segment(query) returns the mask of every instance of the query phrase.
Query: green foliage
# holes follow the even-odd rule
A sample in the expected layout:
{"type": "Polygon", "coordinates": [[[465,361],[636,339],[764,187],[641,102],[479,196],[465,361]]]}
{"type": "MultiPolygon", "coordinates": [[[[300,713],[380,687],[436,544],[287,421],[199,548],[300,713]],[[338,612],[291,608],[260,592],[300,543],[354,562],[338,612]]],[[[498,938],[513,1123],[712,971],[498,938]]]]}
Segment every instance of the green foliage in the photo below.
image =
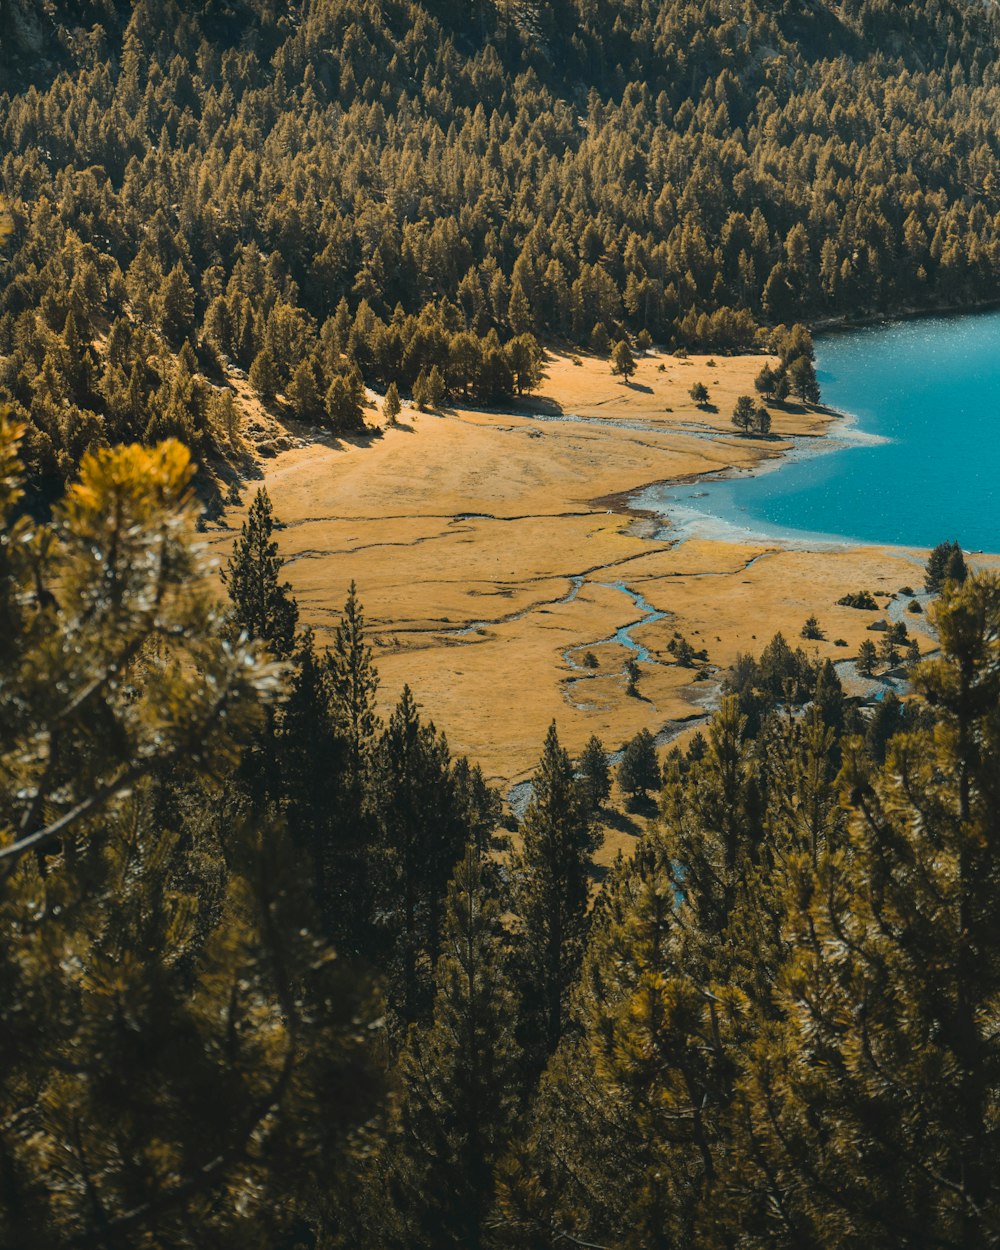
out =
{"type": "Polygon", "coordinates": [[[968,573],[963,553],[957,541],[942,543],[935,547],[930,554],[925,569],[924,586],[929,593],[936,594],[941,592],[949,581],[961,585],[966,580],[968,573]]]}
{"type": "Polygon", "coordinates": [[[878,662],[878,652],[873,641],[866,639],[861,643],[856,661],[858,671],[864,676],[869,677],[873,676],[878,662]]]}
{"type": "Polygon", "coordinates": [[[8,1246],[138,1244],[165,1239],[179,1247],[285,1241],[297,1224],[316,1227],[319,1176],[346,1163],[349,1136],[370,1114],[374,1080],[362,1035],[376,1015],[361,978],[323,948],[310,924],[310,904],[281,823],[256,824],[217,806],[214,778],[226,774],[281,686],[278,672],[249,641],[231,642],[196,533],[189,455],[177,443],[89,454],[49,526],[15,515],[19,493],[12,427],[0,425],[0,616],[6,628],[0,650],[0,977],[4,1034],[10,1047],[0,1084],[5,1172],[0,1238],[8,1246]]]}
{"type": "Polygon", "coordinates": [[[391,383],[387,390],[383,406],[383,412],[388,424],[393,425],[397,424],[402,407],[398,392],[395,383],[391,383]]]}
{"type": "Polygon", "coordinates": [[[590,854],[596,845],[586,794],[576,777],[571,758],[560,745],[554,722],[547,734],[543,753],[532,782],[533,794],[520,830],[522,846],[512,859],[512,910],[519,986],[522,994],[521,1021],[526,1047],[535,1063],[540,1065],[555,1048],[562,1033],[569,996],[581,962],[586,932],[590,854]]]}
{"type": "Polygon", "coordinates": [[[430,1022],[412,1031],[398,1065],[402,1089],[384,1155],[377,1168],[386,1196],[371,1199],[365,1222],[375,1226],[380,1243],[464,1248],[483,1245],[494,1194],[494,1168],[510,1140],[516,1113],[520,1060],[515,1040],[516,998],[505,971],[506,940],[491,870],[481,851],[469,845],[448,888],[441,955],[436,966],[434,1006],[430,1022]]]}
{"type": "Polygon", "coordinates": [[[837,600],[838,605],[869,611],[878,611],[878,605],[872,594],[868,590],[856,592],[849,592],[837,600]]]}
{"type": "Polygon", "coordinates": [[[636,363],[630,346],[627,340],[623,339],[616,343],[612,351],[611,361],[612,373],[623,377],[626,382],[635,371],[636,363]]]}
{"type": "Polygon", "coordinates": [[[744,434],[749,434],[756,420],[756,406],[752,397],[747,395],[738,396],[732,415],[732,424],[744,434]]]}
{"type": "Polygon", "coordinates": [[[710,398],[708,389],[703,383],[699,382],[692,385],[689,391],[690,398],[699,406],[703,406],[708,404],[710,398]]]}
{"type": "Polygon", "coordinates": [[[283,564],[273,533],[275,522],[267,490],[262,487],[257,491],[223,576],[230,598],[233,624],[249,637],[263,641],[277,658],[285,658],[292,652],[298,620],[298,611],[289,583],[280,581],[283,564]]]}
{"type": "Polygon", "coordinates": [[[617,771],[617,780],[620,790],[631,799],[645,798],[648,792],[660,788],[661,777],[654,739],[648,729],[643,729],[625,745],[617,771]]]}
{"type": "Polygon", "coordinates": [[[580,757],[578,768],[586,793],[590,811],[594,814],[608,798],[611,791],[610,771],[607,754],[604,745],[596,735],[591,735],[580,757]]]}
{"type": "Polygon", "coordinates": [[[821,640],[824,636],[823,632],[815,615],[810,615],[804,624],[801,631],[801,636],[806,639],[813,640],[821,640]]]}

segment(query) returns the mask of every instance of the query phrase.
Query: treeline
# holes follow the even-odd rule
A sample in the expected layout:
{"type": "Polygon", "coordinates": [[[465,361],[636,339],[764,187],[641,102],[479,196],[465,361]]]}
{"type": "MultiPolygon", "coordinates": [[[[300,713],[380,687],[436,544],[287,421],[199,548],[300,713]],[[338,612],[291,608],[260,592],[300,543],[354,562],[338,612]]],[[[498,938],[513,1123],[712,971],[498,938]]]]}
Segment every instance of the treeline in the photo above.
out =
{"type": "Polygon", "coordinates": [[[9,0],[0,49],[11,71],[0,105],[0,185],[15,218],[0,304],[1,383],[30,427],[24,451],[33,476],[58,492],[88,445],[172,433],[225,451],[231,414],[225,394],[190,382],[176,357],[186,343],[209,377],[223,363],[255,371],[264,395],[281,392],[300,414],[340,429],[356,425],[359,382],[411,388],[438,369],[446,390],[491,400],[531,384],[510,355],[512,340],[563,336],[583,345],[646,332],[657,342],[721,352],[756,346],[761,325],[972,303],[993,297],[1000,264],[996,139],[998,22],[994,6],[930,0],[892,10],[878,0],[775,6],[714,0],[671,5],[479,0],[457,21],[453,6],[411,0],[183,5],[173,0],[107,0],[81,9],[78,22],[9,0]]]}
{"type": "Polygon", "coordinates": [[[267,494],[258,493],[225,571],[226,603],[213,592],[196,532],[189,455],[177,442],[91,454],[49,524],[19,515],[15,429],[0,425],[0,985],[7,1059],[0,1077],[0,1239],[7,1246],[349,1247],[725,1247],[992,1246],[1000,1239],[997,1143],[1000,835],[1000,582],[991,574],[950,580],[956,549],[941,547],[931,567],[941,657],[913,669],[914,699],[868,725],[835,676],[777,637],[757,659],[742,657],[707,732],[660,761],[648,730],[629,743],[618,767],[619,788],[636,803],[655,792],[657,813],[631,859],[617,861],[592,903],[590,862],[609,789],[608,755],[593,738],[575,763],[550,729],[515,841],[501,837],[499,799],[404,693],[384,725],[374,709],[377,679],[353,587],[328,649],[317,648],[283,579],[267,494]]]}

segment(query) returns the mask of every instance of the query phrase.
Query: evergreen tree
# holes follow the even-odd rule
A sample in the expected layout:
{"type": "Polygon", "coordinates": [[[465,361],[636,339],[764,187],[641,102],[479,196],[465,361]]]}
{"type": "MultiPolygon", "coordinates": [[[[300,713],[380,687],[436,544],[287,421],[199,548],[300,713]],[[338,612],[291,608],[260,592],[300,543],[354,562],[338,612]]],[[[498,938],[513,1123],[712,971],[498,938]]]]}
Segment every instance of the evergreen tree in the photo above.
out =
{"type": "Polygon", "coordinates": [[[318,945],[292,852],[278,823],[265,828],[220,812],[211,777],[225,775],[268,701],[280,694],[278,675],[250,643],[225,641],[223,617],[196,536],[191,459],[176,442],[148,450],[132,447],[88,455],[50,526],[14,514],[19,492],[11,428],[0,423],[0,619],[15,629],[0,640],[0,823],[2,1027],[10,1049],[0,1080],[4,1172],[0,1238],[6,1246],[175,1244],[286,1244],[297,1228],[317,1231],[319,1176],[346,1167],[346,1139],[371,1114],[374,1080],[360,1036],[376,1017],[362,980],[318,945]]]}
{"type": "Polygon", "coordinates": [[[942,716],[941,730],[898,736],[890,747],[886,770],[878,775],[855,749],[846,765],[852,803],[849,856],[833,852],[801,865],[791,893],[789,936],[795,951],[781,983],[782,1029],[755,1064],[753,1116],[762,1182],[775,1197],[765,1238],[770,1245],[988,1246],[996,1241],[997,1175],[993,1111],[997,1097],[998,1043],[991,1022],[1000,973],[1000,936],[995,898],[1000,879],[1000,805],[996,791],[997,709],[1000,704],[1000,582],[989,576],[946,591],[936,615],[943,659],[919,669],[914,683],[942,716]]]}
{"type": "Polygon", "coordinates": [[[816,371],[811,359],[805,355],[801,355],[792,360],[786,371],[789,385],[793,394],[805,403],[816,404],[820,399],[820,392],[816,376],[816,371]]]}
{"type": "Polygon", "coordinates": [[[395,383],[391,383],[387,390],[383,406],[383,412],[387,422],[390,425],[396,425],[402,408],[397,387],[395,383]]]}
{"type": "Polygon", "coordinates": [[[623,339],[616,343],[612,351],[611,364],[613,374],[622,376],[627,383],[636,368],[636,362],[627,339],[623,339]]]}
{"type": "Polygon", "coordinates": [[[591,735],[579,760],[579,769],[591,813],[596,813],[610,795],[611,789],[610,771],[605,747],[596,735],[591,735]]]}
{"type": "Polygon", "coordinates": [[[856,662],[859,673],[866,677],[873,677],[878,661],[878,653],[874,644],[870,639],[866,639],[861,642],[856,662]]]}
{"type": "Polygon", "coordinates": [[[772,421],[771,416],[767,408],[762,405],[757,405],[754,416],[756,431],[762,438],[770,433],[772,421]]]}
{"type": "Polygon", "coordinates": [[[756,408],[752,396],[742,395],[737,400],[732,415],[732,424],[744,434],[749,433],[756,418],[756,408]]]}
{"type": "Polygon", "coordinates": [[[363,408],[356,389],[346,375],[338,373],[332,379],[327,390],[324,403],[326,413],[330,426],[334,431],[348,433],[364,430],[363,408]]]}
{"type": "Polygon", "coordinates": [[[268,401],[274,399],[280,384],[277,367],[270,351],[265,348],[259,352],[254,359],[249,372],[249,382],[261,399],[268,401]]]}
{"type": "Polygon", "coordinates": [[[699,382],[691,386],[689,393],[692,400],[700,407],[708,404],[710,396],[708,389],[703,383],[699,382]]]}
{"type": "Polygon", "coordinates": [[[645,798],[648,791],[658,789],[661,781],[660,770],[653,736],[647,729],[643,729],[625,745],[618,768],[617,779],[619,787],[630,799],[645,798]]]}
{"type": "Polygon", "coordinates": [[[285,397],[292,407],[297,418],[304,421],[317,421],[323,413],[323,407],[313,361],[304,358],[295,367],[285,392],[285,397]]]}
{"type": "Polygon", "coordinates": [[[406,687],[377,745],[372,764],[369,800],[377,831],[376,917],[385,938],[385,963],[390,974],[392,1012],[403,1025],[424,1017],[430,1004],[432,969],[439,952],[444,896],[450,875],[466,838],[451,771],[448,745],[432,724],[422,725],[410,689],[406,687]]]}
{"type": "Polygon", "coordinates": [[[257,491],[223,576],[230,597],[233,623],[250,637],[264,642],[278,659],[288,657],[293,649],[299,612],[288,583],[280,580],[284,562],[272,537],[275,523],[267,490],[262,487],[257,491]]]}
{"type": "Polygon", "coordinates": [[[435,970],[435,994],[432,1020],[412,1031],[399,1063],[402,1090],[383,1171],[387,1174],[388,1208],[373,1212],[380,1227],[379,1244],[446,1247],[476,1250],[488,1242],[487,1221],[494,1195],[494,1170],[511,1137],[518,1098],[519,1058],[514,1037],[516,999],[505,973],[505,938],[499,903],[490,885],[492,877],[481,851],[470,843],[449,886],[441,954],[435,970]]]}
{"type": "Polygon", "coordinates": [[[554,722],[548,732],[539,765],[532,782],[532,797],[521,827],[522,847],[513,857],[511,910],[514,917],[515,952],[522,995],[522,1022],[534,1061],[539,1064],[555,1049],[563,1030],[570,991],[579,969],[586,932],[590,854],[597,844],[589,819],[586,796],[576,779],[571,759],[560,744],[554,722]]]}
{"type": "Polygon", "coordinates": [[[942,591],[948,581],[961,585],[967,579],[968,572],[960,545],[955,541],[941,543],[935,547],[930,554],[925,569],[924,586],[929,593],[936,594],[942,591]]]}

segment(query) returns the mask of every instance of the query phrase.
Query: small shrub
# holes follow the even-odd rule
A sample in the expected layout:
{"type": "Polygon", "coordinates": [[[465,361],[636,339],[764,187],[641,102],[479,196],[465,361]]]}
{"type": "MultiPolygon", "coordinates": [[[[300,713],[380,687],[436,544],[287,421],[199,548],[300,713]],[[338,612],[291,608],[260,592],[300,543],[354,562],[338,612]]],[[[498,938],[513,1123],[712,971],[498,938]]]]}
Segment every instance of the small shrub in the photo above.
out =
{"type": "Polygon", "coordinates": [[[845,606],[861,610],[878,610],[878,605],[872,594],[868,590],[847,593],[837,601],[838,605],[845,606]]]}
{"type": "Polygon", "coordinates": [[[898,594],[912,598],[914,595],[914,589],[908,585],[899,588],[898,594]]]}
{"type": "Polygon", "coordinates": [[[848,645],[847,641],[841,638],[837,638],[839,639],[835,639],[833,645],[836,647],[847,647],[848,645]]]}
{"type": "Polygon", "coordinates": [[[592,651],[587,651],[583,657],[583,665],[588,668],[595,669],[599,667],[597,658],[592,651]]]}
{"type": "Polygon", "coordinates": [[[922,614],[923,610],[919,601],[914,598],[907,606],[907,611],[912,614],[922,614]]]}

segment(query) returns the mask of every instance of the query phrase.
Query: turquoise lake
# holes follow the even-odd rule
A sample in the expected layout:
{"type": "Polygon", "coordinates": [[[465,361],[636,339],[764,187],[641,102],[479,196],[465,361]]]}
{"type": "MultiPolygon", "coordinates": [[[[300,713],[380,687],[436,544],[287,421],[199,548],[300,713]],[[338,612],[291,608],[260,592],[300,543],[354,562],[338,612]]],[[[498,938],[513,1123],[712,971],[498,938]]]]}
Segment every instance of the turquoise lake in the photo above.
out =
{"type": "Polygon", "coordinates": [[[818,337],[817,368],[824,403],[856,418],[856,423],[833,422],[826,440],[801,439],[789,459],[773,470],[658,492],[655,502],[680,522],[710,533],[712,526],[735,537],[749,534],[927,547],[956,537],[966,550],[1000,551],[1000,311],[959,317],[918,319],[818,337]]]}

